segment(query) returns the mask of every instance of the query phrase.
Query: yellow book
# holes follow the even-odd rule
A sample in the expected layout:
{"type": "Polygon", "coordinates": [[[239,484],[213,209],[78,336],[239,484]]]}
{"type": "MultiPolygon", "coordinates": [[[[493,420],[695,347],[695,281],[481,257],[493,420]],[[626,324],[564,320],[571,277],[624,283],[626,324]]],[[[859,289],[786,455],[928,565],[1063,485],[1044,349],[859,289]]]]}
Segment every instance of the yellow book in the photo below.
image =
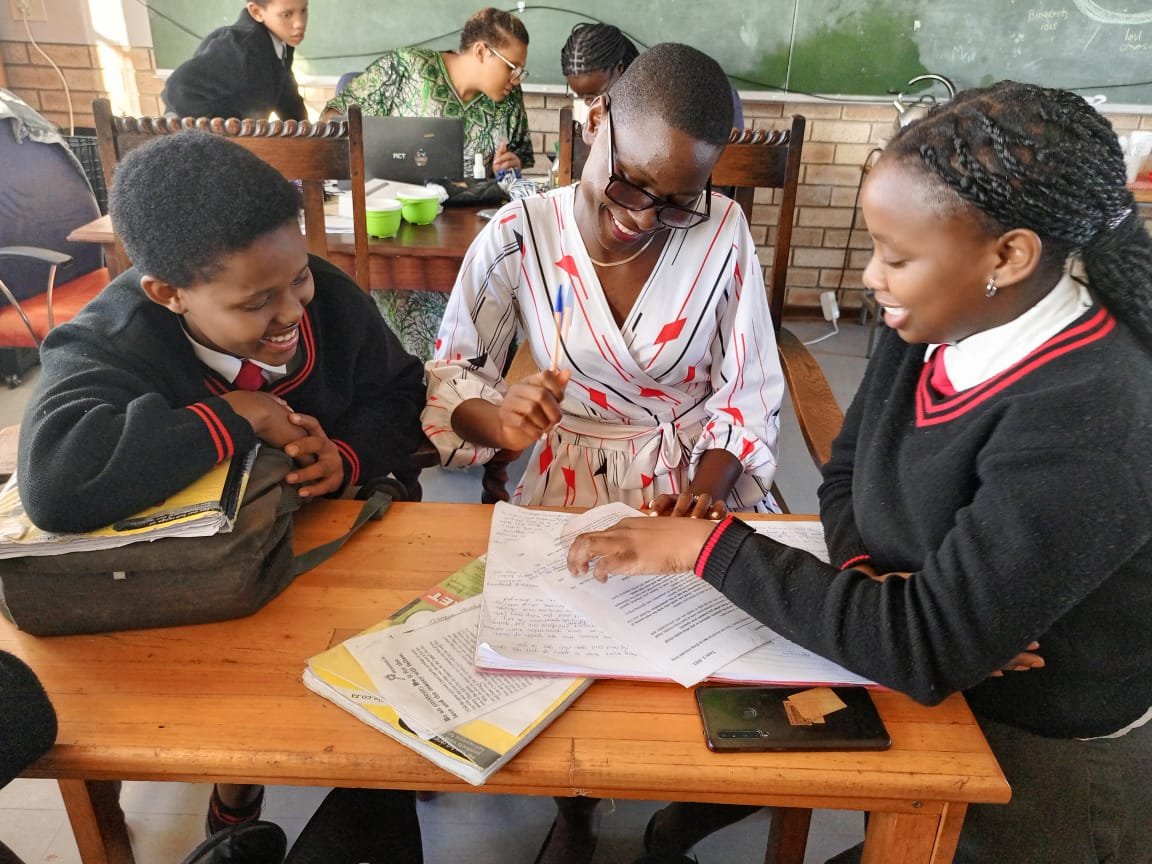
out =
{"type": "MultiPolygon", "coordinates": [[[[525,725],[510,729],[503,719],[507,712],[497,712],[469,721],[426,740],[412,731],[393,707],[381,696],[368,675],[345,645],[341,643],[309,660],[303,678],[305,686],[453,774],[475,785],[481,785],[574,701],[591,682],[585,678],[557,678],[545,689],[522,697],[520,715],[529,708],[532,720],[525,725]]],[[[423,614],[430,614],[481,593],[483,587],[484,561],[477,559],[451,575],[365,633],[415,621],[423,614]]]]}
{"type": "Polygon", "coordinates": [[[44,531],[33,524],[26,515],[19,494],[16,474],[12,475],[0,492],[0,558],[56,554],[114,548],[136,542],[175,536],[206,536],[231,530],[259,447],[217,465],[193,483],[158,504],[97,530],[80,534],[60,534],[44,531]]]}

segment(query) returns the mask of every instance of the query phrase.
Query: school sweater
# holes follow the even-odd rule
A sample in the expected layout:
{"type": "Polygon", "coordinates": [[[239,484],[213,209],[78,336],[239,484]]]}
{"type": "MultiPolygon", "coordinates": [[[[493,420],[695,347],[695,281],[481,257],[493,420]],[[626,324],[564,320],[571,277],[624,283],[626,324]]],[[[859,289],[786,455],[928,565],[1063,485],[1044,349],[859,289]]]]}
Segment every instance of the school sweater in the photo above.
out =
{"type": "MultiPolygon", "coordinates": [[[[220,397],[234,386],[197,359],[178,316],[152,301],[141,291],[139,274],[133,268],[117,278],[71,321],[50,331],[41,348],[42,370],[21,427],[18,467],[21,497],[32,522],[51,531],[86,531],[101,527],[156,503],[193,482],[218,463],[255,446],[253,428],[220,397]]],[[[409,466],[407,457],[422,438],[419,417],[424,401],[421,363],[405,353],[378,313],[371,298],[332,264],[310,257],[316,293],[301,318],[298,362],[289,365],[289,374],[264,389],[284,399],[294,411],[314,416],[342,454],[345,484],[366,481],[409,466]]]]}
{"type": "Polygon", "coordinates": [[[798,644],[929,705],[963,690],[975,712],[1050,737],[1088,737],[1109,734],[1133,722],[1152,705],[1152,450],[1152,357],[1106,310],[1096,306],[1013,366],[972,389],[948,396],[931,384],[940,351],[925,364],[925,345],[908,345],[886,332],[845,419],[820,489],[821,513],[833,567],[757,535],[739,521],[728,521],[713,535],[697,563],[697,572],[754,616],[798,644]],[[1041,669],[987,677],[1035,639],[1047,666],[1041,669]],[[879,572],[911,572],[879,584],[851,567],[868,562],[879,572]]]}
{"type": "Polygon", "coordinates": [[[292,71],[294,48],[285,44],[286,59],[280,59],[265,24],[255,21],[245,9],[234,24],[212,31],[202,42],[193,56],[174,70],[164,86],[163,97],[168,110],[181,116],[267,119],[273,110],[280,119],[306,120],[307,112],[292,71]]]}

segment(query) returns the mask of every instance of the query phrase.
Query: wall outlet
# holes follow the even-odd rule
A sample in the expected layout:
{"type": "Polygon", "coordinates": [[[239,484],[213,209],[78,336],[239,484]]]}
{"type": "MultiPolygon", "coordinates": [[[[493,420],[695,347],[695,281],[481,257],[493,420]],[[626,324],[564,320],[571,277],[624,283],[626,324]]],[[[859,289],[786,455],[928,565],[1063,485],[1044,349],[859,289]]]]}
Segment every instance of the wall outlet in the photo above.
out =
{"type": "Polygon", "coordinates": [[[48,20],[45,4],[45,0],[10,0],[10,8],[12,19],[16,21],[44,22],[48,20]]]}
{"type": "Polygon", "coordinates": [[[826,291],[821,293],[820,298],[823,315],[826,321],[831,322],[837,321],[840,316],[840,311],[836,299],[835,292],[831,291],[826,291]]]}

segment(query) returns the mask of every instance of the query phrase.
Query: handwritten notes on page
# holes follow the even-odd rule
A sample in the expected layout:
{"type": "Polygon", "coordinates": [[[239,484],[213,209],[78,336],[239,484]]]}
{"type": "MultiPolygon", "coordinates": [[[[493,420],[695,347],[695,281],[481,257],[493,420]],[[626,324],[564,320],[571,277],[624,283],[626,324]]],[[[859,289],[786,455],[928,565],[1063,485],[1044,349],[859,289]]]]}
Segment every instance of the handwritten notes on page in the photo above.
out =
{"type": "MultiPolygon", "coordinates": [[[[556,685],[556,679],[537,675],[486,673],[478,670],[472,665],[481,598],[475,597],[458,603],[415,624],[403,624],[363,634],[346,641],[345,645],[372,681],[379,695],[396,709],[414,731],[423,738],[430,739],[471,720],[516,703],[531,694],[556,685]]],[[[538,718],[539,712],[534,702],[514,726],[517,732],[538,718]]],[[[551,703],[556,695],[550,695],[543,705],[551,703]]],[[[558,685],[562,691],[567,682],[558,685]]]]}

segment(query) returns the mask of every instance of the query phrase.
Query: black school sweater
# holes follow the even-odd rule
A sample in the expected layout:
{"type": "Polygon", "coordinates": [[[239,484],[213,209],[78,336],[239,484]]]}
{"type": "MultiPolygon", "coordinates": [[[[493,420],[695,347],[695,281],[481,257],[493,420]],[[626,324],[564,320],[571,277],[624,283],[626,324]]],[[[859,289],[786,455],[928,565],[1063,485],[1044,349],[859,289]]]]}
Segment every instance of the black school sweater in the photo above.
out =
{"type": "Polygon", "coordinates": [[[243,10],[235,24],[217,29],[205,38],[193,56],[174,70],[164,86],[163,98],[169,110],[183,117],[229,117],[265,119],[275,110],[280,119],[306,120],[307,113],[291,68],[295,50],[286,44],[287,64],[278,57],[269,30],[243,10]]]}
{"type": "Polygon", "coordinates": [[[1102,308],[1095,307],[1012,368],[951,398],[940,394],[929,384],[934,361],[924,364],[925,349],[886,332],[845,420],[820,490],[821,514],[834,567],[755,535],[742,522],[728,524],[698,563],[698,572],[752,614],[786,637],[850,669],[931,705],[962,690],[978,714],[1057,738],[1105,735],[1126,726],[1152,706],[1152,386],[1152,356],[1102,308]],[[987,677],[1033,640],[1038,640],[1046,668],[987,677]],[[911,572],[911,578],[874,582],[850,566],[864,561],[882,572],[911,572]]]}
{"type": "MultiPolygon", "coordinates": [[[[219,396],[234,388],[197,359],[178,316],[150,300],[141,289],[139,273],[131,269],[112,282],[71,321],[51,331],[41,349],[42,370],[21,427],[18,470],[21,496],[31,521],[46,530],[72,532],[96,529],[158,502],[185,487],[232,454],[246,452],[257,442],[251,426],[219,396]]],[[[318,257],[309,258],[316,291],[302,318],[298,369],[265,389],[283,398],[296,411],[316,417],[343,456],[346,484],[366,481],[404,467],[422,436],[419,417],[425,398],[420,361],[405,352],[370,300],[344,273],[318,257]]]]}

